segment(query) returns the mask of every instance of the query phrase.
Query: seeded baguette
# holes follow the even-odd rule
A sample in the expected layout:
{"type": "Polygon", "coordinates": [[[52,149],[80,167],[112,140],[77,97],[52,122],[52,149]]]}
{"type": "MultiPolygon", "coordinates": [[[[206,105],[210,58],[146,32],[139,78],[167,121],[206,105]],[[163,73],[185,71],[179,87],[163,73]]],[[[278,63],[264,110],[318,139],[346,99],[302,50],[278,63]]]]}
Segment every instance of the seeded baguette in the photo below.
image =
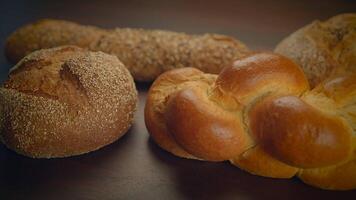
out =
{"type": "Polygon", "coordinates": [[[219,73],[221,69],[247,54],[249,49],[240,41],[228,36],[214,34],[192,35],[168,31],[158,30],[151,30],[124,28],[118,28],[110,30],[103,29],[92,26],[86,26],[63,20],[44,19],[34,23],[23,26],[10,35],[6,42],[5,51],[7,57],[11,62],[16,62],[28,54],[38,49],[49,48],[65,45],[74,45],[94,51],[101,51],[115,55],[122,61],[132,74],[135,80],[142,81],[152,81],[160,74],[171,69],[186,67],[195,67],[205,72],[214,73],[219,73]]]}
{"type": "Polygon", "coordinates": [[[57,48],[40,50],[30,54],[20,61],[10,72],[9,77],[0,89],[0,138],[7,147],[25,156],[36,158],[43,158],[66,157],[91,152],[115,141],[126,133],[133,121],[133,117],[137,104],[137,92],[131,75],[121,62],[116,57],[100,52],[91,52],[72,46],[65,46],[57,48]]]}

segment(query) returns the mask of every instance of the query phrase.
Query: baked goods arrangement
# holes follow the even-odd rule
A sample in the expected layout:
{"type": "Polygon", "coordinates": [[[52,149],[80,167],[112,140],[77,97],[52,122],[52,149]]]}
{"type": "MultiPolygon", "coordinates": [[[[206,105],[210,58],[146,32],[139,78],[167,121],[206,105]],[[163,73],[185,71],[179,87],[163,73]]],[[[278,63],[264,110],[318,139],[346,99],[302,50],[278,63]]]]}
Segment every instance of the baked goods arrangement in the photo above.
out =
{"type": "Polygon", "coordinates": [[[275,49],[275,53],[267,52],[252,53],[243,43],[230,37],[215,34],[191,35],[167,31],[121,28],[109,30],[91,26],[86,26],[67,21],[46,19],[22,27],[9,36],[4,50],[8,59],[18,63],[10,72],[9,77],[0,89],[0,140],[8,147],[21,154],[36,158],[66,157],[90,152],[115,141],[125,133],[133,122],[133,115],[137,105],[137,92],[133,81],[154,81],[149,90],[144,112],[146,126],[151,137],[162,148],[178,157],[208,161],[226,161],[252,174],[275,178],[290,178],[296,176],[306,183],[319,188],[334,190],[356,190],[356,14],[341,14],[324,22],[316,21],[302,28],[281,41],[275,49]]]}
{"type": "Polygon", "coordinates": [[[133,121],[133,117],[137,102],[137,93],[133,79],[128,71],[116,57],[100,52],[92,52],[73,46],[64,46],[55,48],[35,51],[24,58],[10,70],[9,77],[0,89],[0,139],[7,147],[25,156],[36,158],[44,158],[65,157],[82,154],[96,150],[115,141],[127,132],[133,121]]]}
{"type": "Polygon", "coordinates": [[[355,133],[356,123],[356,73],[350,73],[340,74],[334,77],[330,77],[311,91],[305,75],[299,66],[284,56],[271,53],[257,53],[236,61],[232,66],[226,68],[218,75],[208,74],[193,68],[176,69],[163,74],[154,82],[149,91],[145,109],[145,120],[147,128],[153,139],[159,146],[177,156],[187,158],[211,161],[221,161],[228,160],[233,164],[244,170],[257,175],[276,178],[288,178],[297,176],[305,182],[320,188],[343,190],[356,189],[356,137],[355,133]]]}
{"type": "Polygon", "coordinates": [[[165,71],[172,69],[184,67],[195,67],[205,72],[214,73],[219,73],[223,67],[228,65],[246,54],[248,50],[244,44],[238,40],[227,36],[214,34],[192,35],[168,31],[124,28],[119,28],[107,30],[91,26],[80,25],[72,22],[59,20],[46,19],[22,27],[9,36],[6,44],[5,51],[9,60],[16,62],[28,54],[35,50],[55,47],[63,45],[74,45],[94,51],[101,51],[117,56],[129,70],[136,81],[152,81],[160,74],[165,71]]]}

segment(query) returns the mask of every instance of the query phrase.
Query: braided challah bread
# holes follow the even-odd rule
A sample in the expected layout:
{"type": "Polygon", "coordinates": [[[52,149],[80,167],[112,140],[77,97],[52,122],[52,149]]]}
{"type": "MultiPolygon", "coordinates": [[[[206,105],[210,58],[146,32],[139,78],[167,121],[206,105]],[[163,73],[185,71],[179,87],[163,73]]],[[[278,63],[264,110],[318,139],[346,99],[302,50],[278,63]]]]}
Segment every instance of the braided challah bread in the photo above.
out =
{"type": "Polygon", "coordinates": [[[218,75],[207,74],[193,68],[186,68],[169,71],[161,75],[150,88],[145,109],[145,122],[151,136],[159,146],[177,156],[210,161],[220,161],[229,160],[235,165],[253,174],[269,177],[280,178],[289,178],[296,175],[305,182],[320,188],[340,190],[352,189],[356,188],[356,137],[355,133],[356,125],[356,73],[349,73],[339,74],[325,80],[311,91],[305,75],[299,66],[287,58],[277,54],[269,53],[256,53],[237,61],[232,66],[224,68],[222,72],[218,75]]]}
{"type": "Polygon", "coordinates": [[[342,14],[335,16],[324,22],[315,21],[295,32],[280,42],[275,49],[275,52],[287,56],[303,68],[312,87],[315,86],[328,77],[338,73],[344,73],[345,71],[356,72],[356,13],[351,13],[349,14],[342,14]]]}
{"type": "Polygon", "coordinates": [[[20,61],[9,73],[9,77],[0,89],[0,140],[9,148],[23,155],[36,158],[66,157],[86,153],[100,148],[115,141],[127,132],[133,121],[133,117],[137,102],[137,93],[134,82],[129,72],[116,57],[100,52],[90,52],[74,46],[63,46],[58,48],[35,51],[20,61]]]}
{"type": "Polygon", "coordinates": [[[118,28],[111,30],[102,29],[97,27],[80,25],[72,22],[60,20],[46,19],[22,27],[9,36],[5,48],[6,54],[9,60],[16,62],[33,51],[44,48],[50,48],[65,45],[74,45],[94,51],[102,51],[117,56],[129,70],[135,80],[142,81],[153,81],[157,76],[165,71],[172,69],[186,67],[195,67],[205,72],[214,73],[219,73],[223,67],[247,54],[248,50],[244,44],[238,40],[228,36],[213,34],[195,35],[159,30],[151,30],[124,28],[118,28]]]}

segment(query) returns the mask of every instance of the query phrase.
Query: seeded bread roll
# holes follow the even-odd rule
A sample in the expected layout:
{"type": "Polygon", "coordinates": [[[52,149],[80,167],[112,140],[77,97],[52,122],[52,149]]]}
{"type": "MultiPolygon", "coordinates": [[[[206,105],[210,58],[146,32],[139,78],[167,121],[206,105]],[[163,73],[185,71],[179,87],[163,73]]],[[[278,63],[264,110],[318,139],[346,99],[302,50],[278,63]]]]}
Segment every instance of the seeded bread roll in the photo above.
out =
{"type": "Polygon", "coordinates": [[[64,46],[56,48],[36,51],[30,54],[20,61],[15,67],[10,70],[9,77],[0,89],[0,138],[7,147],[25,156],[36,158],[44,158],[65,157],[82,154],[98,149],[115,141],[127,132],[132,123],[137,103],[137,92],[131,75],[121,62],[116,57],[100,52],[91,52],[72,46],[64,46]]]}
{"type": "Polygon", "coordinates": [[[343,14],[335,16],[323,22],[319,21],[315,21],[298,30],[280,42],[275,49],[275,52],[287,56],[302,67],[306,74],[312,88],[322,81],[331,76],[347,72],[356,72],[356,13],[351,13],[349,14],[343,14]]]}
{"type": "Polygon", "coordinates": [[[237,40],[227,36],[214,34],[192,35],[168,31],[121,28],[110,30],[106,30],[91,26],[86,26],[67,21],[46,19],[20,28],[9,36],[6,45],[5,51],[9,60],[16,62],[26,55],[35,50],[54,47],[62,45],[74,45],[96,51],[101,51],[115,55],[122,61],[132,74],[135,80],[142,81],[153,81],[159,74],[171,69],[185,67],[195,67],[205,72],[214,73],[218,73],[225,66],[230,64],[235,60],[240,58],[249,51],[244,44],[237,40]]]}

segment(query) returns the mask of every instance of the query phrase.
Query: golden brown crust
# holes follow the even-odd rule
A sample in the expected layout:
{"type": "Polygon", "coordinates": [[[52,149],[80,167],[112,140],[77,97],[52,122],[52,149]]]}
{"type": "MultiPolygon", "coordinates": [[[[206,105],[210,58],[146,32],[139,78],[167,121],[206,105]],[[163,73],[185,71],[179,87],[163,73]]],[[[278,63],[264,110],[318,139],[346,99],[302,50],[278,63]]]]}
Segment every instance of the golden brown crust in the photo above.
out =
{"type": "Polygon", "coordinates": [[[252,143],[249,138],[245,133],[243,126],[234,112],[229,112],[212,102],[207,95],[209,85],[194,85],[189,88],[181,90],[169,97],[165,113],[165,122],[176,142],[190,153],[202,159],[212,161],[222,161],[238,155],[252,143]],[[190,119],[186,120],[188,112],[190,119]]]}
{"type": "Polygon", "coordinates": [[[232,96],[237,102],[243,106],[251,104],[256,99],[258,99],[268,93],[273,92],[273,95],[286,94],[299,94],[309,89],[309,85],[306,81],[306,77],[300,68],[293,62],[291,60],[276,54],[265,52],[252,54],[235,62],[232,67],[226,67],[218,76],[214,90],[216,92],[225,96],[232,96]]]}
{"type": "Polygon", "coordinates": [[[37,51],[27,56],[16,65],[9,74],[9,78],[0,90],[1,118],[1,136],[5,145],[19,153],[30,157],[39,158],[65,157],[82,154],[95,150],[115,141],[123,135],[131,125],[137,102],[137,94],[132,77],[122,63],[115,57],[99,52],[89,52],[73,46],[65,46],[56,48],[37,51]]]}
{"type": "Polygon", "coordinates": [[[12,61],[17,61],[29,53],[35,50],[65,45],[74,45],[96,51],[101,51],[115,55],[122,61],[129,70],[135,79],[141,81],[152,81],[160,74],[171,69],[186,67],[195,67],[205,72],[214,73],[218,73],[224,67],[245,55],[248,51],[244,44],[237,40],[227,36],[214,34],[194,35],[158,30],[131,29],[127,28],[110,30],[105,30],[90,26],[85,26],[70,22],[59,20],[46,19],[25,26],[19,29],[9,36],[6,44],[5,51],[8,58],[12,61]]]}
{"type": "Polygon", "coordinates": [[[334,190],[351,190],[356,188],[356,157],[354,159],[336,166],[314,169],[308,169],[302,170],[298,173],[298,177],[303,181],[308,184],[317,187],[325,189],[334,190]]]}
{"type": "Polygon", "coordinates": [[[310,91],[307,79],[302,70],[295,63],[283,56],[271,53],[257,53],[244,58],[227,67],[217,76],[207,79],[209,75],[195,69],[188,68],[166,72],[156,80],[150,89],[145,109],[145,121],[150,134],[161,147],[178,156],[214,161],[229,160],[233,164],[251,173],[267,177],[282,178],[289,178],[297,174],[303,181],[322,188],[333,189],[352,189],[356,187],[347,175],[342,175],[343,180],[333,185],[329,185],[335,178],[340,166],[346,170],[354,169],[353,161],[356,150],[355,118],[356,114],[355,99],[356,91],[354,74],[340,74],[323,81],[321,85],[310,91]],[[175,149],[185,150],[184,154],[177,153],[175,149]],[[167,141],[175,147],[164,145],[167,141]]]}
{"type": "Polygon", "coordinates": [[[298,30],[283,40],[276,46],[275,51],[290,58],[302,67],[308,77],[312,88],[322,81],[333,74],[344,73],[345,71],[356,72],[356,15],[354,12],[349,14],[343,14],[335,16],[324,22],[316,21],[298,30]]]}
{"type": "Polygon", "coordinates": [[[147,97],[145,109],[145,123],[148,130],[151,136],[158,145],[169,152],[180,157],[197,159],[196,157],[190,154],[176,143],[174,139],[172,133],[171,135],[164,121],[164,114],[169,96],[173,93],[183,88],[188,87],[192,84],[196,84],[196,82],[201,82],[206,84],[211,83],[216,79],[216,75],[208,75],[194,68],[183,68],[165,72],[155,80],[150,89],[147,97]]]}
{"type": "Polygon", "coordinates": [[[330,116],[323,112],[314,108],[295,96],[285,96],[281,97],[265,99],[263,102],[258,103],[250,112],[250,127],[255,138],[265,151],[272,155],[279,160],[296,167],[305,168],[312,168],[328,166],[346,161],[351,156],[352,150],[352,131],[347,123],[341,118],[335,115],[330,116]]]}
{"type": "Polygon", "coordinates": [[[5,53],[8,59],[13,62],[16,63],[26,56],[32,52],[37,50],[51,48],[66,45],[75,45],[80,47],[87,48],[98,40],[104,33],[101,29],[91,26],[81,26],[75,23],[60,20],[56,20],[44,19],[28,25],[22,27],[9,36],[5,45],[5,53]]]}
{"type": "Polygon", "coordinates": [[[286,164],[274,158],[268,154],[262,149],[257,145],[249,149],[239,156],[235,157],[230,160],[231,164],[232,164],[252,174],[262,176],[274,178],[291,178],[297,173],[299,169],[286,164]]]}
{"type": "Polygon", "coordinates": [[[353,152],[351,158],[346,161],[336,165],[321,168],[311,169],[304,169],[299,171],[298,177],[305,182],[311,185],[325,189],[340,190],[348,190],[356,188],[356,167],[355,163],[356,155],[356,99],[356,73],[346,73],[344,74],[340,74],[331,77],[321,83],[311,91],[306,93],[302,97],[303,100],[314,107],[330,115],[334,115],[337,114],[347,121],[351,129],[353,141],[352,140],[353,152]]]}
{"type": "Polygon", "coordinates": [[[302,71],[292,62],[281,56],[270,53],[261,53],[248,57],[231,67],[226,68],[218,77],[213,75],[206,74],[196,69],[188,68],[170,71],[163,74],[154,82],[150,89],[145,109],[145,117],[146,125],[152,137],[161,147],[179,156],[187,157],[187,154],[180,154],[171,149],[182,149],[199,158],[213,161],[224,160],[237,156],[245,149],[253,145],[246,129],[244,112],[237,112],[253,102],[252,97],[258,99],[271,92],[293,94],[302,92],[308,89],[308,84],[302,71]],[[269,63],[268,70],[274,73],[267,73],[263,66],[257,63],[269,63]],[[240,97],[235,95],[241,93],[243,87],[250,92],[242,93],[240,97]],[[185,120],[188,112],[193,117],[189,117],[190,120],[185,120]],[[281,77],[279,82],[270,77],[281,77]],[[259,90],[261,94],[253,96],[254,92],[259,90]],[[248,72],[254,72],[252,76],[248,76],[248,72]],[[295,76],[288,76],[291,72],[295,76]],[[238,86],[236,89],[231,86],[238,86]],[[281,87],[281,82],[285,87],[281,87]],[[238,78],[234,79],[238,74],[238,78]]]}

